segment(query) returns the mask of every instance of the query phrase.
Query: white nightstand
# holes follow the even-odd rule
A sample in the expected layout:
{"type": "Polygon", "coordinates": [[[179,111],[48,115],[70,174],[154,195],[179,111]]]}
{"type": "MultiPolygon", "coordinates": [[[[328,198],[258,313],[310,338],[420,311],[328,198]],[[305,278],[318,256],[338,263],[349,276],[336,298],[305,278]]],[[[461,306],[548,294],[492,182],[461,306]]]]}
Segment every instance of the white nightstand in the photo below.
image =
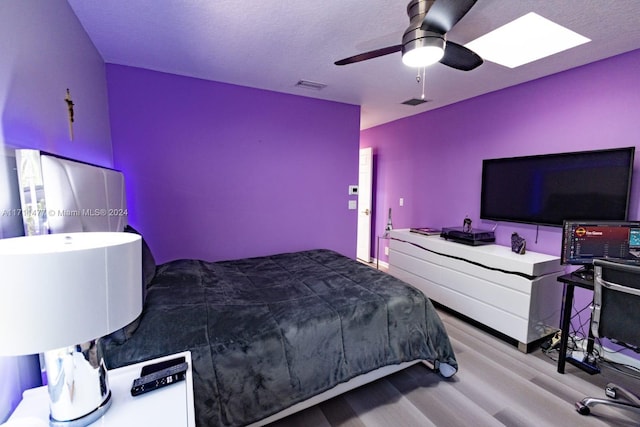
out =
{"type": "MultiPolygon", "coordinates": [[[[195,427],[195,420],[191,356],[191,352],[183,352],[108,371],[108,376],[112,394],[113,403],[104,416],[91,426],[118,426],[139,425],[177,427],[195,427]],[[184,356],[189,366],[187,373],[186,380],[135,397],[131,397],[130,390],[133,380],[139,376],[142,366],[168,359],[174,358],[180,356],[184,356]]],[[[6,427],[27,425],[34,426],[48,426],[49,414],[49,400],[46,386],[26,390],[23,394],[23,399],[7,422],[6,427]]]]}

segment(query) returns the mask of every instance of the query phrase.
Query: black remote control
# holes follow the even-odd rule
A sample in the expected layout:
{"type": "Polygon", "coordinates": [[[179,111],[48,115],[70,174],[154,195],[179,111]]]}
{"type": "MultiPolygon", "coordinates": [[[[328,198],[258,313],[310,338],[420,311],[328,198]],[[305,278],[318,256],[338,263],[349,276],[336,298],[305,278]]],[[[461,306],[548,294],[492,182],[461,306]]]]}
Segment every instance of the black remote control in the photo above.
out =
{"type": "Polygon", "coordinates": [[[177,382],[186,378],[186,372],[188,368],[188,363],[184,362],[170,367],[138,378],[134,380],[131,389],[132,396],[136,396],[177,382]]]}
{"type": "Polygon", "coordinates": [[[177,365],[186,361],[185,357],[179,357],[154,363],[143,366],[140,373],[140,377],[142,377],[161,370],[168,368],[172,366],[177,365]]]}

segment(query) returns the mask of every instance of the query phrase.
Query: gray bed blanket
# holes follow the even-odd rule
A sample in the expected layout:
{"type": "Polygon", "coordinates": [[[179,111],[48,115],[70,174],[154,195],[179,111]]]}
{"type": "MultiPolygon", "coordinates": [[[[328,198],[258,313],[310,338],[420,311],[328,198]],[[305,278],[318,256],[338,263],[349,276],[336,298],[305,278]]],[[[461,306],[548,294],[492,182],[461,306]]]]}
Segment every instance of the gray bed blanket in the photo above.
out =
{"type": "Polygon", "coordinates": [[[195,260],[179,260],[160,265],[149,288],[144,310],[138,328],[132,336],[122,344],[107,341],[103,345],[108,367],[113,368],[185,350],[192,351],[196,419],[199,426],[240,426],[259,420],[359,375],[383,366],[419,359],[448,364],[457,370],[457,363],[446,332],[431,303],[421,292],[393,277],[331,251],[314,250],[271,256],[213,263],[195,260]]]}

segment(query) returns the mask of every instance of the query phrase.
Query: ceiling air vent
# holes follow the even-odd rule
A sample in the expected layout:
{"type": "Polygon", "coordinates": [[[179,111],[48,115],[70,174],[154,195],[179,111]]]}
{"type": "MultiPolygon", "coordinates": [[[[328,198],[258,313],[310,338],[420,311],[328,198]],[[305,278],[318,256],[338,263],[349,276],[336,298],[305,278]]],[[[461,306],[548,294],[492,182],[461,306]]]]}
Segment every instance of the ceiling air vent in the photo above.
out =
{"type": "Polygon", "coordinates": [[[324,89],[327,85],[325,84],[311,81],[303,80],[299,80],[294,86],[299,87],[307,89],[318,90],[318,91],[324,89]]]}
{"type": "Polygon", "coordinates": [[[429,100],[415,98],[413,98],[402,102],[402,104],[411,106],[415,106],[431,101],[429,100]]]}

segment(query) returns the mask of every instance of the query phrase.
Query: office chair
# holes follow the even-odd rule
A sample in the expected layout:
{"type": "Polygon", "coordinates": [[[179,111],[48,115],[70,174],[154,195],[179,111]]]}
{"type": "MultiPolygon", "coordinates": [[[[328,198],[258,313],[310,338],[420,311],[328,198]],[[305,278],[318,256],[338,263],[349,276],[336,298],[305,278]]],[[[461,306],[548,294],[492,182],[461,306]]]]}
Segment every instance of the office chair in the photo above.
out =
{"type": "MultiPolygon", "coordinates": [[[[631,348],[640,346],[640,265],[632,265],[602,260],[594,260],[594,296],[592,308],[591,331],[594,337],[611,339],[624,346],[631,348]]],[[[610,382],[605,388],[605,394],[612,399],[604,399],[592,397],[586,397],[575,405],[578,412],[583,415],[587,415],[591,412],[591,408],[599,404],[608,405],[626,409],[640,414],[640,398],[632,392],[610,382]],[[620,397],[626,401],[617,400],[620,397]]]]}

